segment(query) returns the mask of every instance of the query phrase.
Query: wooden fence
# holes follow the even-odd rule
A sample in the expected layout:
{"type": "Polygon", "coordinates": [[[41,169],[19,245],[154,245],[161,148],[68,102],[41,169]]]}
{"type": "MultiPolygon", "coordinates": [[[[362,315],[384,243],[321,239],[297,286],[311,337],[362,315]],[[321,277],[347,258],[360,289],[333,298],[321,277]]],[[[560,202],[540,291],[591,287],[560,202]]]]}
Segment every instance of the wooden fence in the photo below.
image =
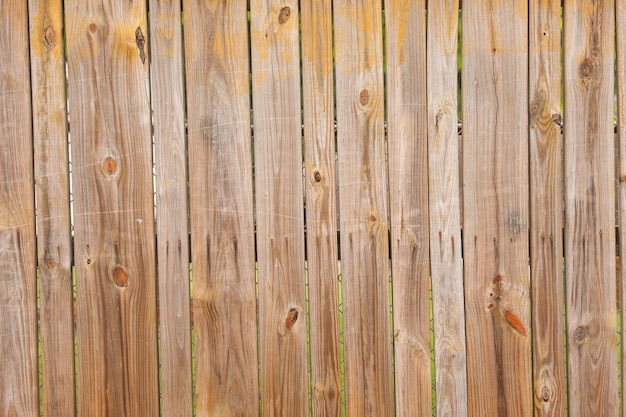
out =
{"type": "Polygon", "coordinates": [[[615,259],[626,260],[626,200],[626,0],[472,0],[429,0],[366,0],[190,0],[0,0],[0,417],[245,416],[623,416],[620,330],[625,287],[616,287],[615,259]],[[458,135],[458,114],[462,114],[462,141],[458,135]]]}

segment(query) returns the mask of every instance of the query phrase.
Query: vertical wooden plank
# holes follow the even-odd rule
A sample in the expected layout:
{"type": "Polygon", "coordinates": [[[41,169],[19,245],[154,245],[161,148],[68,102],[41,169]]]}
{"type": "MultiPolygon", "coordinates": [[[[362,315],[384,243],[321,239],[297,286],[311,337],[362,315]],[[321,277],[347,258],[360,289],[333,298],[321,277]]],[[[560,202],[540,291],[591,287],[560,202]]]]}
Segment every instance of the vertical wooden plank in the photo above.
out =
{"type": "Polygon", "coordinates": [[[544,0],[532,0],[529,4],[529,84],[530,100],[529,115],[530,137],[530,195],[531,225],[530,232],[532,305],[534,406],[536,416],[565,416],[566,395],[564,345],[564,307],[562,223],[562,139],[560,130],[561,116],[560,112],[561,92],[561,8],[559,2],[544,0]]]}
{"type": "Polygon", "coordinates": [[[299,27],[298,3],[294,1],[251,0],[252,81],[253,85],[255,175],[260,326],[261,358],[261,392],[262,414],[270,416],[308,416],[308,391],[306,342],[303,210],[300,93],[299,27]]]}
{"type": "Polygon", "coordinates": [[[41,391],[44,416],[56,416],[65,417],[74,416],[75,406],[72,271],[69,197],[69,173],[65,77],[63,10],[62,2],[32,0],[28,2],[30,18],[31,73],[33,93],[34,162],[37,206],[37,250],[39,269],[40,314],[42,381],[41,391]]]}
{"type": "Polygon", "coordinates": [[[467,416],[467,382],[462,261],[459,174],[459,146],[457,124],[457,70],[457,49],[459,6],[458,0],[429,2],[428,17],[428,65],[427,69],[428,101],[428,146],[430,241],[431,249],[430,262],[432,285],[435,342],[436,398],[437,413],[441,415],[467,416]]]}
{"type": "Polygon", "coordinates": [[[37,350],[37,312],[34,197],[33,182],[32,128],[30,95],[28,11],[26,2],[0,2],[0,14],[3,22],[0,26],[0,42],[3,46],[0,52],[0,136],[2,143],[0,150],[0,313],[2,320],[0,327],[0,370],[0,416],[37,416],[39,411],[37,350]]]}
{"type": "Polygon", "coordinates": [[[309,289],[312,410],[312,416],[341,416],[341,395],[338,308],[338,255],[337,244],[335,148],[332,46],[332,0],[301,1],[303,104],[303,115],[305,142],[305,176],[307,243],[307,260],[309,289]]]}
{"type": "Polygon", "coordinates": [[[344,323],[346,401],[347,415],[352,416],[391,416],[394,412],[392,385],[389,310],[389,267],[385,146],[384,139],[384,99],[381,3],[373,0],[334,0],[334,17],[337,99],[338,150],[339,158],[338,164],[344,323]]]}
{"type": "Polygon", "coordinates": [[[564,108],[566,127],[564,132],[565,186],[566,221],[565,226],[565,264],[566,278],[569,416],[616,415],[618,410],[617,385],[615,278],[615,200],[613,152],[614,32],[614,1],[580,1],[566,0],[564,6],[564,108]]]}
{"type": "Polygon", "coordinates": [[[390,212],[391,225],[394,329],[395,363],[396,414],[400,416],[429,415],[431,411],[432,388],[430,360],[430,310],[429,299],[430,277],[429,271],[428,178],[426,86],[426,27],[425,2],[421,0],[411,1],[385,1],[385,10],[387,57],[387,88],[390,212]]]}
{"type": "Polygon", "coordinates": [[[230,415],[257,416],[259,411],[258,394],[253,198],[250,125],[249,70],[246,0],[204,2],[189,0],[182,3],[185,14],[185,57],[186,61],[192,253],[194,280],[194,325],[196,349],[196,403],[198,416],[230,415]]]}
{"type": "Polygon", "coordinates": [[[69,0],[65,2],[67,33],[75,221],[74,248],[77,289],[78,381],[78,408],[81,416],[117,416],[158,415],[159,409],[156,334],[156,293],[153,209],[151,121],[149,86],[146,5],[142,0],[129,2],[69,0]]]}
{"type": "Polygon", "coordinates": [[[530,359],[528,233],[528,67],[527,1],[488,1],[463,3],[463,59],[462,88],[463,102],[464,251],[468,380],[468,415],[473,416],[532,416],[533,403],[530,359]]]}
{"type": "Polygon", "coordinates": [[[185,130],[185,106],[182,32],[181,15],[181,2],[177,0],[150,0],[151,66],[151,91],[154,127],[156,188],[156,220],[158,267],[158,283],[161,362],[161,411],[163,416],[192,416],[191,355],[191,341],[189,299],[189,250],[187,224],[188,211],[185,130]]]}

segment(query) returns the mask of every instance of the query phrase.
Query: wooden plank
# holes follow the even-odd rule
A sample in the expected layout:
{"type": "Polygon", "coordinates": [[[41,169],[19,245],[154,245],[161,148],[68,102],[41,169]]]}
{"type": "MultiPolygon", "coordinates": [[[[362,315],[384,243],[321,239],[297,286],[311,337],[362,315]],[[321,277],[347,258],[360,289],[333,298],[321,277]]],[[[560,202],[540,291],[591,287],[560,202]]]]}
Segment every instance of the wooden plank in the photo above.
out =
{"type": "Polygon", "coordinates": [[[41,357],[41,398],[44,416],[74,417],[75,405],[72,265],[69,180],[64,46],[63,41],[63,6],[61,1],[47,1],[32,0],[28,2],[30,18],[30,51],[33,98],[34,160],[37,208],[37,250],[39,270],[41,357]]]}
{"type": "Polygon", "coordinates": [[[468,416],[532,416],[533,405],[530,354],[528,196],[528,68],[527,1],[489,1],[485,0],[463,4],[463,40],[462,101],[463,110],[464,252],[468,381],[468,416]]]}
{"type": "Polygon", "coordinates": [[[255,416],[259,413],[257,352],[252,169],[251,157],[248,38],[246,0],[211,2],[190,0],[183,3],[185,14],[185,47],[189,141],[189,166],[194,304],[194,326],[196,350],[196,403],[198,416],[230,415],[255,416]]]}
{"type": "Polygon", "coordinates": [[[141,1],[126,2],[70,0],[65,2],[70,101],[75,228],[74,243],[77,296],[78,376],[78,409],[82,416],[116,416],[159,415],[159,404],[156,327],[156,291],[153,208],[151,118],[149,88],[147,22],[146,3],[141,1]]]}
{"type": "Polygon", "coordinates": [[[544,0],[532,0],[529,4],[529,80],[530,102],[529,115],[530,137],[530,202],[531,226],[530,230],[533,346],[533,380],[535,416],[565,416],[566,398],[564,331],[564,304],[562,219],[562,151],[563,143],[560,129],[561,119],[560,109],[561,97],[561,8],[559,2],[544,0]]]}
{"type": "Polygon", "coordinates": [[[428,88],[428,158],[430,237],[430,272],[432,279],[432,295],[435,344],[435,372],[437,413],[441,415],[467,416],[467,386],[466,357],[461,239],[461,208],[459,180],[459,143],[457,117],[457,93],[458,86],[457,47],[459,12],[458,0],[429,3],[428,18],[427,82],[428,88]]]}
{"type": "MultiPolygon", "coordinates": [[[[618,296],[621,317],[626,317],[626,286],[624,282],[626,278],[626,236],[626,2],[619,1],[615,3],[616,23],[617,94],[618,152],[619,158],[618,167],[618,184],[617,195],[619,243],[618,250],[619,257],[615,265],[618,270],[618,296]]],[[[621,342],[621,358],[626,358],[626,344],[621,342]]],[[[621,360],[621,371],[622,379],[626,371],[625,361],[621,360]]],[[[626,407],[622,406],[622,417],[626,417],[626,407]]],[[[622,323],[622,335],[626,327],[622,323]]],[[[622,403],[624,397],[622,393],[622,403]]]]}
{"type": "Polygon", "coordinates": [[[0,14],[3,18],[3,23],[0,27],[0,42],[3,46],[0,52],[0,137],[2,141],[0,148],[0,237],[0,314],[2,318],[0,352],[0,416],[36,416],[39,412],[37,347],[37,303],[36,280],[35,217],[34,206],[31,101],[28,52],[29,44],[27,2],[0,2],[0,14]]]}
{"type": "Polygon", "coordinates": [[[191,347],[189,273],[188,213],[185,129],[185,102],[181,13],[181,1],[163,0],[151,0],[149,4],[150,13],[151,53],[151,91],[154,127],[156,187],[156,226],[157,236],[159,313],[158,318],[160,326],[161,410],[163,416],[192,416],[191,347]]]}
{"type": "Polygon", "coordinates": [[[259,300],[260,350],[262,415],[267,416],[308,416],[308,393],[304,254],[301,120],[300,103],[299,14],[297,1],[251,0],[251,44],[254,121],[254,142],[259,300]]]}
{"type": "Polygon", "coordinates": [[[564,131],[565,195],[565,264],[566,282],[568,365],[568,407],[570,416],[618,415],[615,283],[615,211],[613,118],[614,70],[614,1],[580,1],[566,0],[563,8],[564,52],[564,119],[567,124],[564,131]]]}
{"type": "Polygon", "coordinates": [[[429,261],[428,176],[426,66],[426,24],[425,1],[386,1],[385,15],[387,50],[387,89],[390,213],[391,225],[394,329],[395,365],[396,416],[431,415],[432,397],[430,346],[430,313],[429,294],[430,286],[429,261]]]}
{"type": "Polygon", "coordinates": [[[384,96],[382,38],[382,22],[380,2],[369,0],[350,1],[336,0],[334,4],[335,55],[336,62],[338,160],[344,329],[346,401],[347,416],[391,416],[394,412],[392,385],[389,307],[389,267],[386,171],[384,132],[384,96]]]}
{"type": "Polygon", "coordinates": [[[301,2],[301,24],[303,96],[303,114],[305,145],[304,155],[306,180],[305,185],[306,207],[308,288],[310,311],[310,344],[311,366],[312,416],[341,416],[341,392],[338,309],[338,264],[336,204],[336,185],[332,42],[332,0],[301,2]]]}

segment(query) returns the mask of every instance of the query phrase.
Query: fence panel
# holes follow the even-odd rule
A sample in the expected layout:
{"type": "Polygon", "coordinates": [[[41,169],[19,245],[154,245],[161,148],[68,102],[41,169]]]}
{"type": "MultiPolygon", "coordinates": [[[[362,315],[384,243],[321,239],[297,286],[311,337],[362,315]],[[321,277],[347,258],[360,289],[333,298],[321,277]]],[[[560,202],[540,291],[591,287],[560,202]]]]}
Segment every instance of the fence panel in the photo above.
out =
{"type": "Polygon", "coordinates": [[[393,328],[395,355],[396,416],[428,415],[431,411],[432,393],[430,346],[430,314],[429,295],[430,285],[429,262],[428,191],[428,162],[426,63],[426,13],[424,1],[387,1],[385,5],[386,41],[388,134],[389,186],[393,290],[393,328]]]}
{"type": "MultiPolygon", "coordinates": [[[[626,288],[624,281],[626,266],[626,229],[626,2],[619,1],[615,2],[616,24],[617,94],[618,151],[619,162],[617,166],[618,182],[617,192],[618,226],[619,230],[618,237],[619,245],[618,249],[620,278],[619,276],[620,291],[617,295],[620,303],[618,311],[622,318],[622,334],[624,328],[626,309],[626,288]]],[[[618,371],[622,378],[626,369],[624,358],[626,354],[626,343],[621,342],[620,346],[621,350],[621,367],[618,371]]],[[[623,396],[624,390],[622,387],[622,417],[626,417],[626,408],[623,403],[623,396]]]]}
{"type": "Polygon", "coordinates": [[[613,134],[614,48],[614,1],[577,1],[567,0],[564,5],[564,118],[567,124],[564,131],[565,195],[565,269],[566,277],[569,415],[573,417],[595,415],[616,415],[618,410],[617,391],[617,375],[615,281],[615,204],[613,134]]]}
{"type": "Polygon", "coordinates": [[[563,211],[562,196],[562,136],[560,131],[561,115],[560,107],[562,82],[560,60],[561,46],[561,8],[558,2],[533,0],[529,4],[529,50],[534,52],[529,54],[529,91],[531,95],[529,109],[530,147],[530,195],[531,225],[530,230],[532,307],[534,408],[536,416],[565,416],[566,396],[564,334],[563,244],[562,237],[563,211]]]}
{"type": "Polygon", "coordinates": [[[467,382],[462,260],[459,172],[459,147],[457,114],[458,65],[457,60],[458,48],[457,43],[459,15],[459,2],[454,0],[429,3],[428,18],[427,80],[428,98],[428,178],[430,230],[430,260],[432,287],[435,351],[436,404],[438,414],[462,417],[467,415],[467,382]]]}
{"type": "Polygon", "coordinates": [[[3,21],[0,30],[1,57],[0,62],[0,137],[2,141],[0,149],[0,268],[0,358],[0,414],[8,416],[35,416],[38,412],[37,311],[35,236],[35,221],[33,179],[32,129],[28,49],[29,45],[28,22],[28,11],[26,2],[0,2],[0,11],[3,21]]]}
{"type": "Polygon", "coordinates": [[[467,349],[468,357],[468,415],[532,416],[531,366],[530,359],[528,237],[528,153],[527,2],[519,0],[504,2],[479,1],[463,4],[463,51],[462,96],[463,115],[464,247],[467,349]]]}
{"type": "Polygon", "coordinates": [[[153,207],[151,117],[150,104],[147,12],[145,2],[87,1],[65,1],[67,33],[75,224],[74,243],[77,294],[78,382],[78,412],[85,416],[118,416],[159,415],[159,398],[157,356],[155,252],[153,207]]]}
{"type": "Polygon", "coordinates": [[[158,271],[158,318],[160,334],[161,402],[162,414],[167,417],[192,415],[192,386],[189,272],[189,261],[187,181],[185,127],[185,101],[181,9],[179,1],[163,1],[151,0],[149,4],[150,15],[151,91],[153,118],[154,156],[156,180],[156,220],[158,271]]]}

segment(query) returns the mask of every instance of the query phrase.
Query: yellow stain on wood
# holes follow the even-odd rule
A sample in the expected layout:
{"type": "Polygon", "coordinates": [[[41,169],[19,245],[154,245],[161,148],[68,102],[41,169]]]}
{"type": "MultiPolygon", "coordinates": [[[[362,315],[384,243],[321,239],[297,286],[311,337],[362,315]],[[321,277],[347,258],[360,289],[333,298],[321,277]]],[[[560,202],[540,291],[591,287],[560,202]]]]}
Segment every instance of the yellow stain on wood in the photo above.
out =
{"type": "Polygon", "coordinates": [[[35,56],[42,58],[47,54],[51,54],[56,58],[61,58],[63,48],[62,31],[62,18],[63,14],[60,2],[45,2],[40,4],[39,9],[34,17],[31,29],[31,49],[35,56]]]}

